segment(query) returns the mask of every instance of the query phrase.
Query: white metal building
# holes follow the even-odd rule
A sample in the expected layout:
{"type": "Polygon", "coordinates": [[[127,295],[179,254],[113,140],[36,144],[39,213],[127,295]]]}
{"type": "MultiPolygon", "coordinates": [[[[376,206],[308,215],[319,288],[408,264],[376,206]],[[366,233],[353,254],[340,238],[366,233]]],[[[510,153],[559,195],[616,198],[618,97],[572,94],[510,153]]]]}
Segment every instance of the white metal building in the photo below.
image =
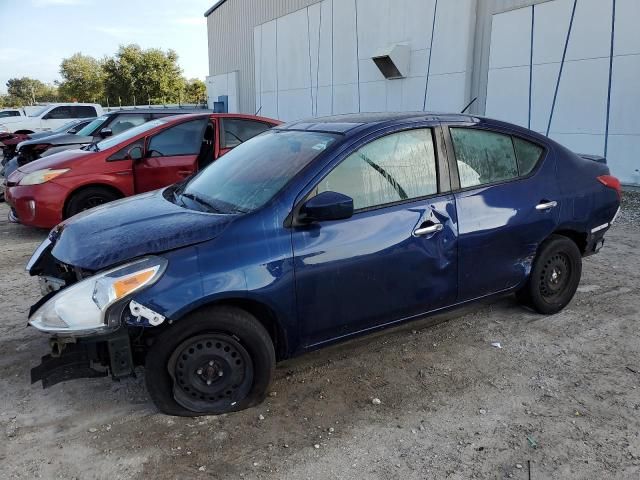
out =
{"type": "Polygon", "coordinates": [[[468,111],[524,125],[552,137],[577,152],[605,155],[614,174],[627,184],[640,184],[640,57],[640,0],[220,0],[207,11],[210,74],[207,81],[210,102],[227,95],[229,111],[261,114],[287,121],[306,117],[356,112],[425,110],[460,112],[473,98],[478,98],[468,111]]]}

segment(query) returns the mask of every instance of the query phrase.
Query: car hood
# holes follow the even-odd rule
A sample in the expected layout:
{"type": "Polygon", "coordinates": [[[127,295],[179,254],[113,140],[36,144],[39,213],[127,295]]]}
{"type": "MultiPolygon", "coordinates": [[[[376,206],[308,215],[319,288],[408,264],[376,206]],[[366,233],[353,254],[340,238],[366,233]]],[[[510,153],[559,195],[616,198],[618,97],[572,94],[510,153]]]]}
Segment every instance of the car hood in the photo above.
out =
{"type": "Polygon", "coordinates": [[[33,139],[22,142],[21,146],[33,145],[46,143],[54,146],[59,145],[88,144],[93,142],[93,137],[89,136],[81,136],[65,133],[51,135],[39,136],[33,139]]]}
{"type": "Polygon", "coordinates": [[[76,149],[67,150],[44,157],[23,165],[19,170],[23,173],[28,173],[43,169],[49,168],[53,169],[58,168],[65,168],[80,158],[96,154],[93,152],[76,149]]]}
{"type": "Polygon", "coordinates": [[[61,262],[90,271],[97,271],[144,255],[155,254],[200,243],[217,237],[238,216],[210,214],[186,209],[172,203],[164,198],[163,191],[159,190],[110,203],[81,213],[60,224],[51,231],[49,238],[53,244],[52,255],[61,262]]]}

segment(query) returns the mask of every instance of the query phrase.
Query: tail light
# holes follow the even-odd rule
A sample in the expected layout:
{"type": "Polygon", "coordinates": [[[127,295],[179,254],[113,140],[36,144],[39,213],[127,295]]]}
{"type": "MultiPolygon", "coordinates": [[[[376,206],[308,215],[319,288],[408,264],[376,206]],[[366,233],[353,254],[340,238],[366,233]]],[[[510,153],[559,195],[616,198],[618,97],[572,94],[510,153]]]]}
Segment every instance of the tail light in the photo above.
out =
{"type": "Polygon", "coordinates": [[[618,178],[614,176],[608,175],[597,176],[597,180],[607,187],[615,190],[617,194],[619,199],[621,198],[621,184],[618,178]]]}

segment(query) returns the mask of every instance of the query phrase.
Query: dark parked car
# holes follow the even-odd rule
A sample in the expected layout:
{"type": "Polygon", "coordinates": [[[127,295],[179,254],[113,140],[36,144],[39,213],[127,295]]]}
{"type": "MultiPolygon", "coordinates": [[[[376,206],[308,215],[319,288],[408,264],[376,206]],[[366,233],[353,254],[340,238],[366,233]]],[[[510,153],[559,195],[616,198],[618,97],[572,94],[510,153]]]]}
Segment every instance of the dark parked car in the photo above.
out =
{"type": "Polygon", "coordinates": [[[59,127],[53,130],[30,133],[14,133],[6,132],[0,133],[0,148],[2,149],[3,157],[2,163],[6,164],[10,159],[14,157],[16,150],[21,143],[53,136],[60,134],[75,134],[93,120],[91,117],[86,119],[78,119],[70,121],[59,127]]]}
{"type": "Polygon", "coordinates": [[[61,134],[38,141],[30,141],[22,143],[17,153],[21,158],[22,164],[28,163],[36,159],[66,150],[75,149],[100,141],[109,136],[119,134],[133,127],[138,126],[151,120],[173,115],[192,113],[206,113],[207,110],[179,108],[174,109],[156,108],[141,108],[120,110],[107,113],[95,119],[83,128],[78,130],[73,134],[61,134]]]}
{"type": "Polygon", "coordinates": [[[40,277],[46,296],[31,309],[29,324],[52,335],[53,354],[32,371],[32,381],[42,380],[45,387],[70,378],[111,374],[115,379],[131,375],[135,365],[145,365],[148,393],[162,412],[178,415],[217,414],[246,408],[263,400],[277,361],[357,335],[492,296],[515,293],[520,301],[543,314],[557,313],[571,301],[580,280],[582,257],[598,252],[620,206],[620,185],[606,165],[581,158],[550,139],[514,125],[470,116],[414,114],[344,116],[297,122],[275,128],[249,140],[181,184],[96,208],[61,223],[31,257],[27,269],[40,277]]]}

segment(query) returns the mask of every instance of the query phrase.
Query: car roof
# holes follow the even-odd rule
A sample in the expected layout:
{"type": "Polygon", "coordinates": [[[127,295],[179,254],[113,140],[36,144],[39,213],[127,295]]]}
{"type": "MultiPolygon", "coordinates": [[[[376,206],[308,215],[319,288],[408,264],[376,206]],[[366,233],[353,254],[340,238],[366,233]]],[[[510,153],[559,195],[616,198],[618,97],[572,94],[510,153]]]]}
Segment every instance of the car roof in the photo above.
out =
{"type": "Polygon", "coordinates": [[[107,115],[112,115],[125,113],[127,114],[131,114],[150,113],[148,114],[157,113],[182,114],[197,113],[212,113],[212,110],[192,108],[194,109],[182,108],[131,108],[129,109],[124,109],[112,110],[104,113],[107,115]]]}
{"type": "Polygon", "coordinates": [[[320,131],[345,134],[357,129],[361,129],[370,127],[396,123],[407,123],[415,121],[431,121],[466,122],[473,121],[474,117],[467,115],[459,114],[424,112],[401,112],[396,113],[364,113],[339,115],[299,120],[282,125],[277,128],[282,129],[313,131],[320,131]]]}

